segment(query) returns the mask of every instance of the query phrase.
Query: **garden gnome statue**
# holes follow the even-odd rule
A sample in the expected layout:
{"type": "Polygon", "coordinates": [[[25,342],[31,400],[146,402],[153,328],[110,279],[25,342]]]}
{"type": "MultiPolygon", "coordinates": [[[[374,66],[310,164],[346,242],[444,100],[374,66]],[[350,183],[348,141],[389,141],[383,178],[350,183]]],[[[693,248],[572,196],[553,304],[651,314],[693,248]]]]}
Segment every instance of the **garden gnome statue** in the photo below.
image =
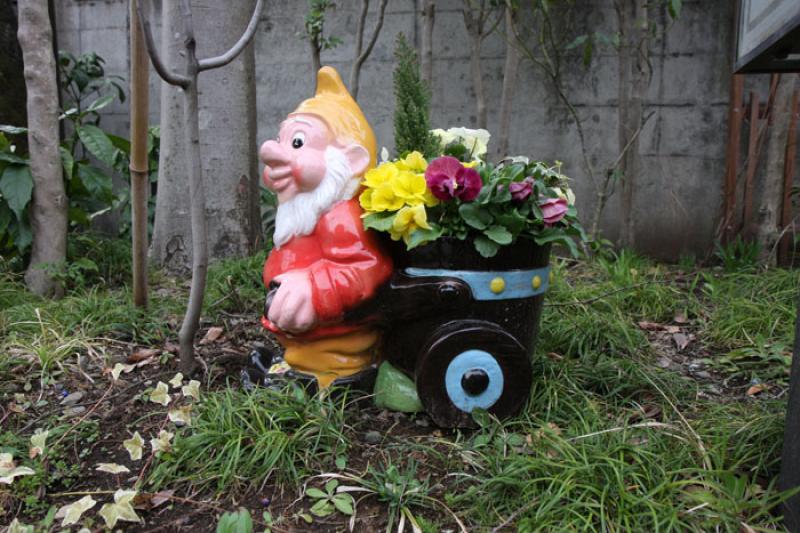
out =
{"type": "Polygon", "coordinates": [[[278,205],[275,223],[274,246],[264,266],[263,278],[268,294],[262,324],[275,334],[285,349],[283,361],[273,358],[269,375],[288,368],[295,373],[315,377],[319,388],[326,388],[338,379],[344,384],[363,373],[374,373],[380,333],[366,321],[346,322],[345,314],[371,298],[392,272],[391,260],[374,235],[364,229],[361,219],[362,211],[356,197],[362,175],[376,164],[376,147],[374,134],[359,107],[348,92],[336,70],[327,66],[319,69],[316,95],[300,104],[281,124],[278,139],[266,141],[260,148],[260,157],[265,166],[263,177],[265,185],[277,195],[278,205]]]}

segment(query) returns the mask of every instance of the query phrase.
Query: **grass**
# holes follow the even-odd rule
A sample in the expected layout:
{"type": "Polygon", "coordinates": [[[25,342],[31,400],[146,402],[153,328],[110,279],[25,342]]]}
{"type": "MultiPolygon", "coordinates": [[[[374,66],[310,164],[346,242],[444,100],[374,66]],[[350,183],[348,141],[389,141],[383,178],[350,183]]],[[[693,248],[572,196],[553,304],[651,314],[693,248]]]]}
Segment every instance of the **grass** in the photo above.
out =
{"type": "Polygon", "coordinates": [[[250,488],[261,485],[270,478],[282,483],[293,483],[319,468],[331,468],[336,457],[347,453],[347,440],[343,433],[346,394],[335,400],[318,396],[310,397],[299,387],[291,386],[285,390],[259,389],[251,392],[229,388],[205,395],[199,406],[199,414],[190,430],[177,435],[172,453],[164,456],[151,476],[150,482],[157,489],[169,483],[187,482],[202,488],[211,485],[219,492],[234,489],[240,485],[250,488]]]}
{"type": "Polygon", "coordinates": [[[651,377],[653,370],[637,365],[619,366],[607,360],[597,368],[602,377],[590,372],[579,362],[544,362],[542,378],[537,382],[527,413],[515,420],[488,423],[465,443],[472,469],[461,477],[448,502],[468,516],[473,523],[488,527],[514,515],[521,531],[577,530],[582,531],[674,531],[741,530],[741,523],[775,526],[779,520],[770,514],[784,496],[756,484],[759,475],[774,479],[782,431],[782,406],[772,404],[754,409],[741,406],[694,402],[689,390],[678,398],[667,396],[668,386],[680,384],[672,375],[651,377]],[[661,409],[658,418],[641,418],[639,406],[653,403],[661,409]],[[615,374],[630,386],[610,389],[596,385],[615,374]]]}
{"type": "MultiPolygon", "coordinates": [[[[693,267],[687,259],[679,268],[660,265],[625,251],[588,262],[556,262],[553,287],[547,296],[533,368],[535,375],[529,406],[519,417],[500,422],[480,413],[478,431],[438,433],[406,419],[411,429],[384,425],[381,445],[363,445],[363,434],[378,413],[362,405],[348,405],[346,396],[308,397],[298,389],[243,391],[234,384],[208,389],[194,406],[192,427],[178,428],[171,452],[159,456],[147,471],[145,490],[177,489],[181,495],[211,494],[243,504],[265,484],[289,496],[291,516],[275,517],[288,523],[303,512],[302,486],[337,476],[341,485],[355,486],[356,511],[365,500],[383,510],[379,529],[395,528],[402,519],[428,531],[447,529],[490,530],[500,525],[521,531],[726,531],[781,529],[776,507],[787,495],[776,490],[785,412],[785,384],[793,333],[796,294],[800,288],[796,273],[779,269],[761,270],[729,260],[726,269],[693,267]],[[641,321],[680,325],[695,335],[690,356],[728,377],[732,386],[721,395],[709,397],[705,383],[653,365],[659,349],[639,325],[641,321]],[[746,386],[755,379],[770,384],[769,394],[746,396],[746,386]],[[681,314],[690,322],[674,321],[681,314]]],[[[33,402],[50,377],[72,373],[79,356],[103,355],[109,338],[156,346],[173,334],[182,314],[185,287],[158,274],[148,312],[135,309],[120,274],[101,262],[72,284],[65,299],[53,303],[26,294],[19,274],[0,270],[0,351],[0,390],[21,376],[30,383],[33,402]]],[[[219,262],[210,268],[204,315],[215,322],[231,314],[258,319],[264,295],[260,277],[264,253],[249,258],[219,262]]],[[[77,474],[64,463],[58,482],[39,467],[36,478],[14,485],[14,496],[33,517],[45,515],[47,505],[35,503],[36,483],[67,490],[77,474]]],[[[13,448],[16,457],[26,457],[29,435],[9,431],[0,434],[0,451],[13,448]]],[[[89,447],[94,429],[87,426],[61,445],[78,450],[89,447]]],[[[155,405],[136,403],[144,421],[155,405]]],[[[63,423],[52,422],[55,436],[63,423]]]]}

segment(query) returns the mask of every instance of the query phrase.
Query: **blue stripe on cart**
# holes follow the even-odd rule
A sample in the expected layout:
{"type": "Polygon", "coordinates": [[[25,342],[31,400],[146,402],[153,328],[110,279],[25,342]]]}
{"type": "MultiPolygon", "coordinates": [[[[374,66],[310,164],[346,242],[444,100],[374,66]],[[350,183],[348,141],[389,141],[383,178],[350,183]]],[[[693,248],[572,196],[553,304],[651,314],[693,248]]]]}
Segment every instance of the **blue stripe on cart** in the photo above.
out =
{"type": "Polygon", "coordinates": [[[415,277],[445,277],[456,278],[466,283],[470,287],[474,300],[502,300],[534,297],[545,293],[549,287],[550,266],[541,268],[526,270],[487,271],[473,271],[409,267],[404,270],[407,275],[415,277]]]}

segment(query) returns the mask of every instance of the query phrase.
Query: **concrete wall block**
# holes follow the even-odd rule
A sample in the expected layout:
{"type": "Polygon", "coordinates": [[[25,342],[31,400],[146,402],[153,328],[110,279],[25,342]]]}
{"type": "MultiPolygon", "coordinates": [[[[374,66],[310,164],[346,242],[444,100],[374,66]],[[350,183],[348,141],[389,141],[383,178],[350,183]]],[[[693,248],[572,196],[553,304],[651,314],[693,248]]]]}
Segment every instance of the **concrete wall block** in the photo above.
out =
{"type": "Polygon", "coordinates": [[[653,129],[649,123],[642,134],[641,145],[643,150],[649,150],[644,154],[651,155],[707,157],[724,159],[727,124],[727,106],[697,105],[699,106],[664,106],[659,109],[659,115],[650,120],[657,120],[658,129],[653,129]]]}
{"type": "Polygon", "coordinates": [[[728,0],[705,0],[701,2],[691,3],[685,2],[678,19],[670,25],[664,36],[666,43],[666,53],[694,55],[699,53],[723,55],[727,57],[731,53],[734,34],[735,3],[728,0]]]}
{"type": "Polygon", "coordinates": [[[653,77],[648,90],[648,100],[665,104],[684,105],[707,104],[723,102],[727,101],[730,84],[730,69],[725,67],[727,59],[727,55],[709,54],[698,54],[693,56],[666,56],[654,59],[653,77]],[[712,65],[717,65],[722,68],[708,68],[712,65]]]}
{"type": "Polygon", "coordinates": [[[96,29],[115,29],[122,25],[127,25],[129,8],[127,0],[97,0],[78,2],[81,13],[81,29],[93,28],[96,29]]]}

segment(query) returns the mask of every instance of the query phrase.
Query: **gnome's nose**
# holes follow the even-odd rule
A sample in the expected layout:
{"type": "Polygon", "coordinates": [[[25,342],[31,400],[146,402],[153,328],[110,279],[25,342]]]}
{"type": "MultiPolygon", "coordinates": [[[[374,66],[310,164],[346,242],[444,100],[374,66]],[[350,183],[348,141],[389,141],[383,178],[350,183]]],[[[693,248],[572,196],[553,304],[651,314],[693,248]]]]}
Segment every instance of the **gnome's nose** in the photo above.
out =
{"type": "Polygon", "coordinates": [[[274,140],[268,140],[261,147],[259,153],[260,158],[265,165],[274,168],[289,164],[291,162],[286,149],[274,140]]]}

